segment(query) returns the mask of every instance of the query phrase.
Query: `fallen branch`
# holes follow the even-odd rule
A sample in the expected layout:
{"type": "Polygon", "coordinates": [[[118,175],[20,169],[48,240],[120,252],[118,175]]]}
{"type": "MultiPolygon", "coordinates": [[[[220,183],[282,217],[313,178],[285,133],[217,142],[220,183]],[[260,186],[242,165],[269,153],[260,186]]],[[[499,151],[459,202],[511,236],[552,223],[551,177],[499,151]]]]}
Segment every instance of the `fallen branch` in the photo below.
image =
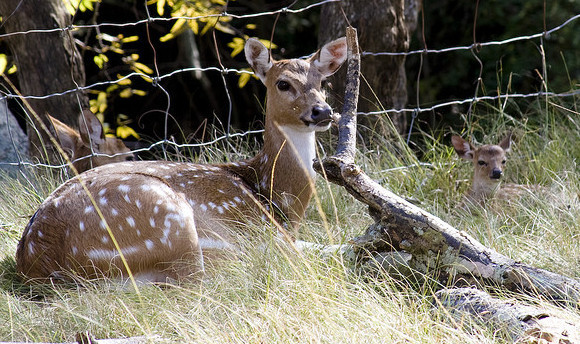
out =
{"type": "Polygon", "coordinates": [[[580,343],[580,333],[575,325],[557,316],[537,307],[523,304],[517,301],[506,301],[491,297],[488,293],[472,288],[459,288],[455,289],[443,289],[436,293],[435,306],[444,307],[453,317],[457,322],[462,322],[467,317],[473,320],[480,326],[486,326],[503,331],[513,341],[519,343],[580,343]]]}
{"type": "MultiPolygon", "coordinates": [[[[91,334],[86,332],[76,334],[75,342],[62,342],[58,343],[38,342],[33,343],[36,344],[134,344],[157,343],[170,343],[170,341],[161,338],[157,336],[143,336],[123,338],[113,339],[95,339],[91,334]]],[[[27,342],[0,342],[0,344],[30,344],[27,342]]]]}
{"type": "MultiPolygon", "coordinates": [[[[354,154],[356,122],[356,105],[358,98],[358,92],[346,92],[344,109],[339,124],[339,141],[336,155],[315,162],[314,167],[319,173],[332,182],[342,186],[358,200],[368,205],[370,215],[375,221],[363,236],[352,240],[359,260],[371,259],[377,254],[395,252],[399,255],[407,255],[405,261],[409,269],[430,276],[444,285],[451,283],[455,285],[472,285],[500,287],[510,291],[524,293],[534,296],[540,296],[556,302],[564,302],[578,305],[580,298],[580,281],[517,262],[485,246],[466,233],[455,228],[433,215],[387,190],[367,176],[354,162],[354,154]]],[[[358,90],[358,51],[356,43],[356,29],[347,29],[348,59],[347,82],[355,85],[347,85],[347,90],[358,90]]]]}

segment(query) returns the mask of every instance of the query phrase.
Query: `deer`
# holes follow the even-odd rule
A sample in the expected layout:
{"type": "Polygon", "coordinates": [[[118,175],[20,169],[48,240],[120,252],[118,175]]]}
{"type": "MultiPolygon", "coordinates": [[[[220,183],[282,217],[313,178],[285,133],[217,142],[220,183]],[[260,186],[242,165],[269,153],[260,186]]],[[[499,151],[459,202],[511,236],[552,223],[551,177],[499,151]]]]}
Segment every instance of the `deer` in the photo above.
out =
{"type": "Polygon", "coordinates": [[[326,44],[309,58],[274,60],[265,46],[255,38],[248,39],[244,47],[245,57],[256,75],[266,87],[266,104],[262,147],[254,157],[240,161],[214,164],[198,164],[189,162],[147,161],[122,162],[101,166],[85,172],[59,186],[40,206],[27,225],[17,246],[16,259],[17,272],[28,282],[65,281],[73,276],[85,279],[111,278],[141,283],[158,283],[200,279],[218,259],[235,254],[240,238],[253,235],[249,224],[278,222],[278,234],[287,236],[286,240],[294,240],[297,229],[314,190],[315,172],[312,165],[316,152],[315,132],[329,130],[335,115],[325,99],[322,81],[337,71],[346,59],[346,41],[344,37],[326,44]]]}
{"type": "Polygon", "coordinates": [[[130,149],[120,139],[112,137],[106,137],[104,128],[98,118],[89,110],[83,110],[78,119],[79,132],[54,117],[47,114],[48,118],[51,123],[58,141],[70,160],[77,173],[81,173],[95,167],[110,163],[134,160],[134,156],[130,153],[130,149]]]}
{"type": "Polygon", "coordinates": [[[459,157],[472,162],[474,170],[471,186],[464,198],[463,206],[470,204],[481,205],[485,205],[490,199],[509,200],[522,196],[526,191],[535,190],[542,190],[542,187],[535,185],[526,186],[512,183],[502,184],[501,180],[503,176],[507,160],[507,154],[510,152],[512,140],[512,134],[508,133],[498,144],[488,144],[477,146],[454,134],[451,139],[455,151],[459,157]]]}

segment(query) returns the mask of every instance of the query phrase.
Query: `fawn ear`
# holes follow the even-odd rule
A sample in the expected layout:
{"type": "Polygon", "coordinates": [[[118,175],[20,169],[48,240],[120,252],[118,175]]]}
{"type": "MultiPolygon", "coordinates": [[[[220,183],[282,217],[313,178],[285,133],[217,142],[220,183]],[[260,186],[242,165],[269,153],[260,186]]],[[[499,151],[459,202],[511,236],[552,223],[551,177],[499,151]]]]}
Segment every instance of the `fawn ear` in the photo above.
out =
{"type": "Polygon", "coordinates": [[[317,53],[310,58],[312,62],[325,77],[327,77],[335,73],[345,61],[347,57],[347,47],[346,38],[343,37],[325,44],[317,53]]]}
{"type": "Polygon", "coordinates": [[[472,144],[465,140],[459,136],[454,135],[451,139],[452,141],[453,146],[459,157],[460,157],[467,160],[472,160],[474,156],[474,151],[475,149],[472,144]]]}
{"type": "Polygon", "coordinates": [[[265,85],[266,79],[266,74],[273,64],[268,50],[258,39],[254,38],[249,38],[246,42],[244,50],[247,62],[248,62],[256,74],[265,85]]]}
{"type": "Polygon", "coordinates": [[[105,135],[104,130],[101,123],[97,117],[93,113],[88,110],[83,110],[83,113],[79,117],[79,132],[82,140],[87,146],[95,148],[99,145],[105,142],[105,135]]]}
{"type": "Polygon", "coordinates": [[[508,133],[504,139],[498,144],[505,152],[509,152],[510,150],[512,139],[512,132],[508,132],[508,133]]]}
{"type": "Polygon", "coordinates": [[[79,139],[79,136],[77,132],[62,122],[48,114],[46,115],[51,123],[61,148],[71,156],[73,155],[77,143],[79,139]]]}

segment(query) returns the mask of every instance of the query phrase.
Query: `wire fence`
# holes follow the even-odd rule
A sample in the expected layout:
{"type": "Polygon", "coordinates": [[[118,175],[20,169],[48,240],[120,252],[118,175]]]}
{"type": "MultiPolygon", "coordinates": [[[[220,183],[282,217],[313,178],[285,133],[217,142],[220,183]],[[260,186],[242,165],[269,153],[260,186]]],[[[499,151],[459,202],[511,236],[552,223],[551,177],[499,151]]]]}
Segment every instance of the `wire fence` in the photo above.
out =
{"type": "MultiPolygon", "coordinates": [[[[156,22],[174,22],[178,20],[195,20],[211,18],[226,17],[236,19],[249,19],[264,16],[276,16],[282,14],[295,14],[307,11],[312,11],[327,3],[340,2],[340,0],[324,0],[297,8],[285,7],[278,10],[240,15],[224,11],[220,13],[193,17],[182,16],[169,18],[149,16],[144,19],[130,22],[116,23],[106,23],[75,25],[43,30],[31,30],[0,34],[0,41],[10,37],[35,33],[50,33],[59,32],[66,33],[84,29],[99,29],[115,27],[117,28],[144,25],[156,22]]],[[[160,81],[171,78],[183,73],[200,72],[200,73],[217,72],[223,75],[230,74],[254,74],[249,71],[226,67],[216,60],[216,65],[204,68],[196,67],[176,69],[165,74],[150,75],[138,72],[128,74],[116,80],[110,80],[95,82],[91,84],[50,94],[38,95],[22,95],[4,90],[0,91],[0,103],[13,99],[17,99],[21,101],[46,99],[52,97],[57,97],[81,91],[84,92],[121,83],[134,78],[148,79],[154,86],[162,88],[160,81]]],[[[474,51],[486,47],[508,45],[524,41],[542,40],[556,35],[565,27],[577,26],[580,18],[580,13],[570,17],[559,25],[548,30],[530,35],[519,36],[499,41],[478,42],[470,45],[408,51],[394,51],[362,52],[363,62],[365,56],[399,56],[439,54],[447,54],[459,51],[474,51]]],[[[511,99],[548,97],[565,98],[580,96],[580,89],[562,93],[546,92],[500,94],[492,96],[477,96],[477,89],[473,97],[442,102],[427,106],[423,105],[411,108],[391,109],[369,112],[359,112],[358,115],[374,116],[401,113],[411,113],[413,117],[422,112],[428,112],[455,105],[474,104],[485,101],[494,101],[511,99]]],[[[210,141],[199,143],[178,144],[166,138],[162,140],[152,143],[146,147],[130,151],[134,154],[155,149],[160,146],[172,146],[177,149],[202,147],[212,145],[224,140],[251,135],[260,134],[264,130],[251,130],[242,132],[230,133],[214,138],[210,141]]],[[[66,164],[44,164],[28,162],[26,158],[19,158],[18,161],[0,161],[0,168],[9,166],[16,167],[28,166],[60,169],[66,167],[66,164]]],[[[93,156],[98,155],[110,157],[117,156],[94,152],[93,156]]],[[[169,104],[171,100],[171,95],[163,89],[167,96],[169,104]]],[[[227,93],[229,89],[225,86],[223,91],[227,93]]],[[[91,156],[80,158],[85,160],[91,156]]]]}

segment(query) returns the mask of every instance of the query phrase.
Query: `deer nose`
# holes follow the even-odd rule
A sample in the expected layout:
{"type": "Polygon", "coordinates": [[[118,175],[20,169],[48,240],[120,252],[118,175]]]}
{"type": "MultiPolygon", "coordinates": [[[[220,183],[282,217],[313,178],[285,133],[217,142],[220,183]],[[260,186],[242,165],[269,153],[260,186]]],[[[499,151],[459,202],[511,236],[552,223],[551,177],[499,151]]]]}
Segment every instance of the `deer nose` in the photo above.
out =
{"type": "Polygon", "coordinates": [[[318,124],[322,122],[327,122],[331,121],[332,109],[328,106],[321,106],[317,105],[312,108],[311,119],[314,123],[318,124]]]}
{"type": "Polygon", "coordinates": [[[490,179],[500,179],[502,175],[502,170],[498,169],[499,168],[494,168],[491,173],[490,179]]]}

